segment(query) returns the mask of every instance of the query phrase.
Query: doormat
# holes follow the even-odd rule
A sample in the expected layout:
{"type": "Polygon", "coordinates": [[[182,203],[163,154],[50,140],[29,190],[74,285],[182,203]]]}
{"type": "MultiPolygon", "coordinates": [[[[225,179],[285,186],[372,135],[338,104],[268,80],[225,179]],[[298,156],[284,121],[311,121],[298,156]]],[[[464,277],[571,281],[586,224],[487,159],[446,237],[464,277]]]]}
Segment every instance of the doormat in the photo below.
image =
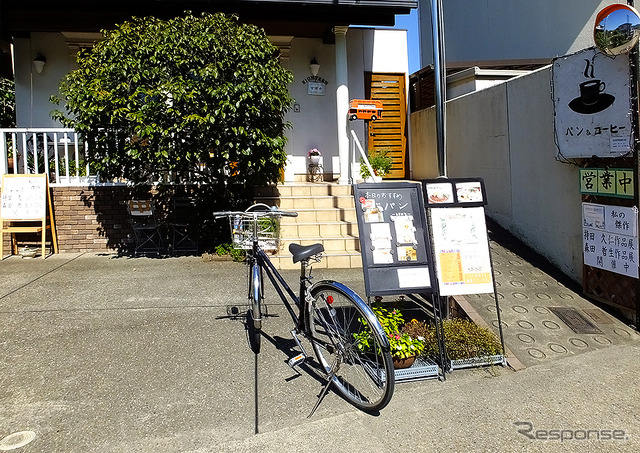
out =
{"type": "Polygon", "coordinates": [[[575,308],[557,307],[547,307],[570,328],[576,333],[581,334],[588,334],[603,333],[600,329],[588,319],[584,316],[575,308]]]}

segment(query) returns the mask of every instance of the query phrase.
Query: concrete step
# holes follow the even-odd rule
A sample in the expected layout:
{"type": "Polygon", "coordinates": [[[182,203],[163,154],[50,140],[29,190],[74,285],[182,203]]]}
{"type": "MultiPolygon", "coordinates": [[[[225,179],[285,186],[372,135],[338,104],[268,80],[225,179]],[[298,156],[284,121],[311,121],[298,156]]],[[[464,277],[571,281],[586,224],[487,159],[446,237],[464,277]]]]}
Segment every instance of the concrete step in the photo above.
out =
{"type": "Polygon", "coordinates": [[[270,206],[277,206],[281,209],[286,210],[315,209],[329,209],[333,208],[346,209],[352,209],[354,205],[353,197],[347,195],[339,196],[299,195],[301,196],[271,197],[264,197],[256,198],[256,201],[264,203],[270,206]]]}
{"type": "Polygon", "coordinates": [[[348,185],[341,185],[329,183],[285,183],[274,186],[268,186],[257,188],[255,192],[255,197],[265,197],[270,198],[298,196],[353,196],[352,186],[348,185]]]}
{"type": "Polygon", "coordinates": [[[277,206],[282,209],[296,211],[299,216],[282,218],[280,232],[281,246],[277,254],[270,257],[277,269],[296,269],[300,265],[293,263],[287,246],[292,242],[304,245],[322,243],[325,249],[323,261],[313,264],[317,268],[360,268],[362,264],[355,208],[351,186],[328,183],[299,183],[280,184],[256,189],[255,200],[271,206],[277,206]]]}
{"type": "MultiPolygon", "coordinates": [[[[343,253],[325,253],[320,263],[314,263],[311,265],[315,268],[329,269],[334,268],[362,268],[362,260],[359,252],[345,252],[343,253]]],[[[274,256],[270,256],[270,259],[277,269],[299,269],[301,263],[293,263],[291,255],[282,253],[274,256]]]]}
{"type": "Polygon", "coordinates": [[[354,237],[358,238],[358,228],[357,223],[346,222],[342,221],[324,222],[316,222],[304,223],[300,222],[292,223],[283,219],[281,226],[281,236],[288,238],[308,238],[331,237],[354,237]]]}

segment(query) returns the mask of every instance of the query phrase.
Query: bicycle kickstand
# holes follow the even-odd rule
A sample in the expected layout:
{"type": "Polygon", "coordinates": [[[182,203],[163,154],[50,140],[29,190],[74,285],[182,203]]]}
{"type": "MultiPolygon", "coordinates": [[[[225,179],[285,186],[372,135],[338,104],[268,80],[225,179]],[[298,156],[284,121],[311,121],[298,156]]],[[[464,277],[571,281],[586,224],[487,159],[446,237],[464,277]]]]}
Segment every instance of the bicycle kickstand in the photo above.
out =
{"type": "Polygon", "coordinates": [[[339,358],[336,358],[336,361],[331,368],[328,374],[327,378],[327,382],[325,386],[319,395],[317,402],[308,416],[309,419],[315,412],[326,395],[335,375],[336,372],[339,366],[339,358]]]}

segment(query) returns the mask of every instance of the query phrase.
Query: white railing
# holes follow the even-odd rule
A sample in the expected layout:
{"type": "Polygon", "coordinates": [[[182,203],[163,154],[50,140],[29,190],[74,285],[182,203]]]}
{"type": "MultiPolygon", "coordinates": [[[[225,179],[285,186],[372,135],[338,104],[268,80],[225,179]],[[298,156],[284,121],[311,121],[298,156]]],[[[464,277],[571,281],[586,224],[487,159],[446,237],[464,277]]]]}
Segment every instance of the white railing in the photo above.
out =
{"type": "Polygon", "coordinates": [[[382,177],[375,176],[375,173],[368,159],[368,157],[363,148],[357,136],[353,130],[351,130],[352,140],[352,153],[353,157],[352,161],[355,162],[357,157],[356,152],[356,147],[359,152],[363,163],[365,164],[369,171],[370,176],[366,182],[378,182],[382,181],[382,177]]]}
{"type": "Polygon", "coordinates": [[[9,128],[0,130],[0,174],[12,173],[16,174],[47,173],[51,185],[85,185],[98,182],[98,176],[91,173],[89,164],[85,158],[87,145],[73,129],[53,128],[9,128]]]}

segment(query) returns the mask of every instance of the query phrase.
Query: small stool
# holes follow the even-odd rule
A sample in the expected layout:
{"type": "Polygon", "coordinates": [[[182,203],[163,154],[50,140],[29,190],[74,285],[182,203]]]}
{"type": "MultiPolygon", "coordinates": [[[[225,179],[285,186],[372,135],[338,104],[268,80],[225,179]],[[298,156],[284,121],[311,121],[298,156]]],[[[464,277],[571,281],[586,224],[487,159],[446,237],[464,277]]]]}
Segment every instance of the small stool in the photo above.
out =
{"type": "Polygon", "coordinates": [[[308,181],[311,182],[322,182],[323,180],[323,166],[320,164],[309,164],[308,167],[308,181]]]}

